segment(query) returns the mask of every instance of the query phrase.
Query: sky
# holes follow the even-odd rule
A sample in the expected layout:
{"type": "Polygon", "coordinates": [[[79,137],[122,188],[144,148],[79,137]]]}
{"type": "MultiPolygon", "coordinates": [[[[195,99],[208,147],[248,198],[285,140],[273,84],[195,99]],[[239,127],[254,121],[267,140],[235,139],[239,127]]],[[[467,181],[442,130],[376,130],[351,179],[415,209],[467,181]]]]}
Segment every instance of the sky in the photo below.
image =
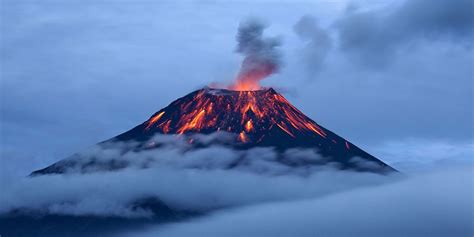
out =
{"type": "Polygon", "coordinates": [[[470,0],[437,1],[427,0],[299,0],[218,1],[212,0],[154,1],[108,0],[0,0],[0,187],[0,214],[23,207],[70,215],[89,215],[133,217],[147,215],[145,210],[130,210],[129,201],[148,195],[156,195],[172,207],[199,210],[227,207],[239,208],[217,212],[196,221],[171,224],[165,228],[150,228],[141,233],[129,232],[133,236],[185,236],[189,233],[201,233],[207,236],[235,236],[233,223],[245,221],[239,226],[243,236],[268,235],[294,236],[297,229],[300,236],[312,236],[315,231],[304,217],[319,220],[317,230],[343,237],[348,229],[359,231],[367,236],[381,236],[376,230],[393,228],[395,236],[405,236],[404,230],[417,235],[443,236],[446,230],[457,230],[449,234],[472,234],[472,171],[474,159],[474,2],[470,0]],[[188,155],[196,162],[175,162],[173,150],[167,152],[170,158],[159,161],[154,169],[136,170],[154,154],[144,154],[128,157],[138,165],[116,173],[99,172],[88,175],[48,176],[32,179],[22,178],[34,170],[45,167],[74,153],[133,128],[176,99],[210,84],[231,84],[238,73],[243,56],[238,53],[236,36],[240,23],[250,19],[257,19],[266,26],[264,36],[279,39],[279,71],[263,80],[261,85],[275,88],[300,110],[318,123],[406,174],[375,178],[372,174],[335,173],[331,168],[302,178],[299,170],[286,170],[271,161],[271,152],[257,152],[249,166],[232,172],[223,170],[224,163],[236,157],[232,152],[213,148],[188,155]],[[338,228],[341,215],[349,228],[338,228]],[[211,154],[221,154],[222,160],[213,159],[211,154]],[[379,222],[379,229],[367,224],[379,222]],[[262,167],[270,173],[258,172],[262,167]],[[370,215],[354,215],[369,211],[370,215]],[[413,219],[415,211],[420,218],[413,219]]]}
{"type": "Polygon", "coordinates": [[[24,172],[47,165],[83,148],[121,133],[144,121],[151,115],[177,98],[211,83],[230,83],[236,75],[242,56],[236,53],[236,34],[239,23],[249,18],[258,18],[268,26],[265,34],[279,38],[282,43],[282,66],[279,72],[263,81],[263,85],[277,88],[296,106],[315,121],[377,156],[386,155],[398,144],[420,147],[433,146],[437,149],[465,149],[460,153],[473,152],[473,26],[472,1],[460,0],[449,3],[414,0],[406,3],[401,1],[234,1],[226,3],[215,1],[41,1],[4,1],[1,5],[1,151],[2,163],[24,172]]]}

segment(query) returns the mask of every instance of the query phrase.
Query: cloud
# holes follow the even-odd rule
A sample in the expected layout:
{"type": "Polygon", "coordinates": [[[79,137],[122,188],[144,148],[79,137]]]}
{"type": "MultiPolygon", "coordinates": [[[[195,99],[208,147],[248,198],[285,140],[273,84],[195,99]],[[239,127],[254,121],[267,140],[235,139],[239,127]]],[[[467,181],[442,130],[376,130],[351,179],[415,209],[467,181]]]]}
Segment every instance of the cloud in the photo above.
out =
{"type": "Polygon", "coordinates": [[[173,210],[198,211],[202,212],[219,208],[237,206],[269,201],[315,197],[368,185],[374,185],[389,181],[389,177],[366,173],[362,174],[325,169],[319,171],[307,177],[291,175],[291,174],[275,176],[245,172],[241,170],[224,170],[204,168],[176,168],[163,166],[144,169],[137,169],[129,168],[114,172],[99,172],[83,174],[57,175],[38,176],[33,178],[7,179],[2,179],[2,194],[0,198],[0,214],[4,215],[15,210],[23,210],[48,214],[83,215],[134,217],[148,217],[153,214],[149,210],[135,209],[133,203],[144,198],[157,198],[173,210]]]}
{"type": "Polygon", "coordinates": [[[378,67],[386,65],[395,55],[401,46],[405,46],[418,41],[429,40],[446,40],[463,41],[464,44],[471,45],[473,39],[474,25],[474,2],[470,0],[440,1],[420,0],[412,0],[410,1],[405,1],[393,9],[384,8],[377,10],[368,10],[362,11],[350,10],[336,23],[339,36],[340,46],[341,50],[354,57],[355,62],[361,63],[373,67],[378,67]]]}
{"type": "Polygon", "coordinates": [[[473,166],[468,167],[447,168],[442,172],[435,172],[414,176],[397,182],[339,193],[323,197],[311,198],[304,200],[270,203],[217,212],[210,216],[185,222],[125,234],[121,236],[187,236],[191,235],[229,237],[248,236],[368,236],[471,236],[474,232],[472,222],[473,209],[472,205],[473,195],[472,190],[473,166]]]}
{"type": "Polygon", "coordinates": [[[307,15],[304,16],[295,24],[293,28],[295,32],[306,44],[301,53],[303,56],[303,63],[305,63],[309,72],[314,73],[319,71],[323,65],[326,57],[328,54],[333,44],[331,37],[327,31],[320,27],[319,23],[315,17],[307,15]]]}
{"type": "Polygon", "coordinates": [[[405,139],[407,140],[386,141],[374,147],[373,152],[376,156],[381,158],[395,168],[405,173],[417,173],[435,169],[444,169],[445,166],[460,165],[474,165],[474,160],[471,158],[474,157],[474,141],[458,142],[438,140],[414,139],[405,139]]]}
{"type": "MultiPolygon", "coordinates": [[[[95,146],[83,153],[73,156],[75,163],[70,163],[70,168],[63,175],[43,175],[30,178],[4,177],[0,180],[0,222],[9,219],[11,213],[70,216],[79,217],[124,218],[129,221],[150,220],[157,216],[166,216],[167,212],[140,205],[145,200],[158,200],[162,206],[174,213],[206,213],[203,219],[190,218],[188,222],[167,226],[162,226],[143,232],[129,232],[130,236],[186,236],[192,233],[205,236],[266,236],[278,233],[282,236],[311,236],[315,233],[334,236],[345,236],[355,233],[365,236],[379,236],[382,229],[389,236],[418,236],[424,233],[444,235],[448,232],[455,235],[469,233],[469,205],[472,198],[472,164],[454,168],[452,163],[445,163],[440,170],[408,175],[394,174],[387,176],[338,170],[329,166],[321,167],[297,166],[321,158],[309,149],[292,149],[287,151],[294,167],[281,164],[272,149],[261,148],[238,152],[218,146],[192,151],[183,152],[188,145],[187,140],[172,136],[156,136],[150,142],[161,143],[161,149],[132,153],[135,143],[107,144],[103,147],[95,146]],[[111,164],[121,164],[126,164],[118,170],[108,170],[111,164]]],[[[214,134],[210,136],[199,135],[196,142],[209,142],[222,137],[214,134]]],[[[371,166],[362,160],[355,158],[351,161],[371,166]]],[[[449,154],[449,148],[436,150],[447,150],[442,154],[449,154]]],[[[457,156],[469,156],[469,153],[461,153],[457,156]]]]}
{"type": "MultiPolygon", "coordinates": [[[[216,209],[277,200],[298,199],[326,195],[363,186],[375,185],[396,180],[399,176],[386,176],[370,173],[360,173],[338,170],[336,166],[310,166],[309,163],[325,159],[311,149],[290,149],[284,154],[290,157],[287,164],[280,161],[276,152],[271,148],[258,148],[242,151],[238,151],[220,146],[213,146],[197,150],[185,151],[189,145],[186,139],[163,135],[154,138],[149,142],[155,144],[160,142],[160,148],[136,152],[134,143],[104,144],[92,147],[55,164],[51,169],[63,174],[38,175],[30,177],[2,177],[0,185],[2,193],[0,197],[0,216],[19,210],[51,214],[135,217],[149,217],[155,214],[151,210],[135,207],[137,201],[149,198],[156,198],[173,210],[194,211],[203,212],[216,209]]],[[[208,136],[201,141],[211,141],[208,136]]],[[[362,160],[353,160],[362,163],[362,160]]]]}
{"type": "MultiPolygon", "coordinates": [[[[146,141],[141,142],[131,141],[127,142],[115,141],[103,142],[85,149],[47,167],[33,172],[31,176],[47,174],[61,174],[88,173],[106,171],[113,171],[131,167],[141,169],[159,165],[163,165],[178,168],[216,169],[226,170],[231,169],[262,174],[273,175],[295,174],[302,175],[309,175],[328,166],[335,169],[341,169],[345,165],[336,158],[322,156],[317,148],[306,148],[302,147],[287,149],[283,152],[276,147],[257,147],[245,149],[234,148],[233,143],[238,135],[226,132],[217,132],[209,135],[199,134],[186,136],[182,136],[158,134],[146,141]]],[[[380,164],[370,162],[359,157],[350,157],[347,162],[351,170],[364,171],[371,171],[383,173],[392,170],[380,164]]]]}

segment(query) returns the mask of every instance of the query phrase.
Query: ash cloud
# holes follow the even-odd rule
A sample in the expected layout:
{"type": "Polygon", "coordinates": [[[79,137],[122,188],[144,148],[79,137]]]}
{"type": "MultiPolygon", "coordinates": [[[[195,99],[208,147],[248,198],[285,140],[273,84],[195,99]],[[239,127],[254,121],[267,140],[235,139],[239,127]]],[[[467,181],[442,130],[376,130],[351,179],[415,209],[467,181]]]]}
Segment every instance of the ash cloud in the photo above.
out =
{"type": "Polygon", "coordinates": [[[250,87],[250,89],[258,89],[259,85],[259,81],[278,71],[281,65],[281,53],[278,48],[281,44],[280,39],[275,37],[267,38],[263,36],[264,31],[267,27],[262,21],[255,19],[251,19],[240,23],[236,39],[238,43],[236,51],[244,56],[239,73],[238,74],[235,85],[231,86],[237,88],[245,86],[250,87]]]}
{"type": "Polygon", "coordinates": [[[424,0],[411,0],[404,2],[393,10],[386,9],[365,11],[359,11],[355,9],[349,9],[345,15],[336,23],[337,31],[339,35],[340,46],[343,51],[354,57],[355,61],[364,65],[372,67],[378,67],[387,65],[402,46],[407,46],[414,43],[425,40],[452,40],[467,45],[472,45],[474,26],[474,2],[470,0],[438,1],[424,0]]]}
{"type": "Polygon", "coordinates": [[[318,72],[322,67],[327,56],[329,52],[332,47],[333,43],[328,31],[322,28],[319,24],[318,20],[314,16],[305,15],[294,25],[293,30],[306,44],[301,53],[303,54],[303,61],[306,65],[309,72],[314,73],[318,72]]]}

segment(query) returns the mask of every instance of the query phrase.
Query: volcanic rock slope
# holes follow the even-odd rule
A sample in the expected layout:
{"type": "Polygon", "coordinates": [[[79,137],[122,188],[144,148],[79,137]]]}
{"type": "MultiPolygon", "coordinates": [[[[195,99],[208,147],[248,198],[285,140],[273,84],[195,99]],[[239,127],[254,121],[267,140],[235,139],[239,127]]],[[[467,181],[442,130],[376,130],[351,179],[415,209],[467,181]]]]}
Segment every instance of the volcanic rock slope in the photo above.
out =
{"type": "MultiPolygon", "coordinates": [[[[198,134],[230,134],[232,138],[224,141],[218,141],[219,145],[238,150],[246,150],[258,147],[271,147],[280,155],[279,160],[284,164],[291,166],[337,164],[339,168],[380,173],[387,173],[395,170],[378,159],[357,147],[353,144],[321,126],[306,116],[281,95],[271,88],[252,91],[237,91],[222,89],[214,89],[205,87],[176,100],[166,107],[153,114],[148,120],[128,131],[100,144],[108,144],[122,142],[134,142],[134,151],[153,149],[159,149],[161,144],[148,142],[159,133],[184,137],[193,149],[200,149],[214,144],[202,143],[192,136],[198,134]],[[293,164],[285,151],[295,148],[316,150],[316,154],[324,158],[317,161],[304,164],[293,164]]],[[[44,169],[33,172],[32,174],[61,173],[67,163],[61,161],[44,169]]]]}

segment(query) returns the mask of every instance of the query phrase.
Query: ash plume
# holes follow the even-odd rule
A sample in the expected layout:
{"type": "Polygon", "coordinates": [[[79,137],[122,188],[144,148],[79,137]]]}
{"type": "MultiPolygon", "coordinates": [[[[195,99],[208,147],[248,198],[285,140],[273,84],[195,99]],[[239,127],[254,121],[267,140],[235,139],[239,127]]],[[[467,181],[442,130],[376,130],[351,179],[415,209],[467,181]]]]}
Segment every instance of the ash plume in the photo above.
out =
{"type": "Polygon", "coordinates": [[[302,54],[304,58],[304,62],[306,65],[309,72],[313,74],[318,72],[323,66],[326,58],[330,51],[332,47],[333,43],[328,31],[322,28],[319,23],[317,19],[311,16],[307,15],[301,18],[294,26],[293,31],[298,35],[300,39],[306,42],[306,45],[303,49],[302,54]]]}
{"type": "Polygon", "coordinates": [[[260,88],[259,81],[272,74],[278,71],[281,64],[281,55],[278,48],[281,44],[280,40],[274,37],[268,38],[263,38],[263,32],[267,26],[259,20],[248,20],[240,24],[236,38],[238,43],[236,51],[244,56],[244,58],[241,67],[234,84],[230,86],[230,89],[243,90],[255,90],[260,88]]]}

